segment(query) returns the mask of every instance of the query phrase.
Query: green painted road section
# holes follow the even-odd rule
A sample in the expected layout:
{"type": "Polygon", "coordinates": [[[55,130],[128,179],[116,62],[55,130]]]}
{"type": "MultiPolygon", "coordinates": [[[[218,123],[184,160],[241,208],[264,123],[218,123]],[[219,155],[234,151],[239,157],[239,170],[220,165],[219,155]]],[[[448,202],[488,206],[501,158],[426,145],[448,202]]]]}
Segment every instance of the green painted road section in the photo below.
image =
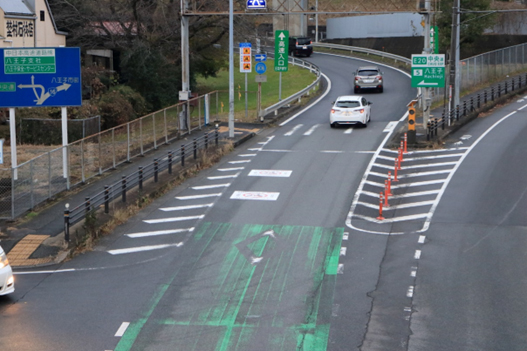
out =
{"type": "Polygon", "coordinates": [[[327,349],[330,321],[342,238],[344,229],[297,226],[247,225],[209,222],[199,226],[191,240],[177,250],[174,271],[168,278],[166,283],[159,287],[140,319],[131,323],[115,350],[183,350],[187,351],[286,350],[322,351],[327,349]]]}

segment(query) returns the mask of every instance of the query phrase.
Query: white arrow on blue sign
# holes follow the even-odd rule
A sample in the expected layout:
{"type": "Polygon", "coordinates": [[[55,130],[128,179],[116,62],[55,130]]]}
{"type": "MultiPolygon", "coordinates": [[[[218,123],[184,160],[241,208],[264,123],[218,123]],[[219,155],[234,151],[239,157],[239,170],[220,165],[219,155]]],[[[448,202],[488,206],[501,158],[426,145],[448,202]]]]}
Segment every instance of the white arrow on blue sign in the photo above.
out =
{"type": "Polygon", "coordinates": [[[262,74],[265,73],[267,68],[266,67],[265,63],[261,62],[258,62],[255,66],[255,70],[258,74],[262,74]]]}
{"type": "Polygon", "coordinates": [[[255,61],[260,62],[266,61],[267,59],[267,55],[265,54],[257,54],[253,57],[255,57],[255,61]]]}
{"type": "Polygon", "coordinates": [[[247,0],[247,9],[265,9],[266,7],[266,0],[247,0]]]}

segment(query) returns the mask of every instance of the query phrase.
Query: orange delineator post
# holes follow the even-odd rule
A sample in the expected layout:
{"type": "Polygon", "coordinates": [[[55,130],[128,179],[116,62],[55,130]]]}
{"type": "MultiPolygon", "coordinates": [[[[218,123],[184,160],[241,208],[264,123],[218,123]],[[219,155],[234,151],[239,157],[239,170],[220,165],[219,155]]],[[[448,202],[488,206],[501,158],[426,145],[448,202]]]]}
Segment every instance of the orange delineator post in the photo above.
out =
{"type": "Polygon", "coordinates": [[[389,207],[390,206],[388,202],[388,186],[387,182],[389,181],[385,180],[385,184],[384,197],[384,201],[385,199],[384,205],[385,207],[389,207]]]}
{"type": "Polygon", "coordinates": [[[401,154],[399,150],[399,154],[397,158],[396,157],[397,169],[400,170],[401,170],[401,154]]]}
{"type": "Polygon", "coordinates": [[[384,193],[380,192],[379,199],[379,217],[377,217],[378,220],[382,220],[386,219],[382,216],[383,202],[383,194],[384,193]]]}
{"type": "Polygon", "coordinates": [[[404,154],[408,153],[407,152],[407,133],[404,133],[404,154]]]}
{"type": "Polygon", "coordinates": [[[395,161],[394,170],[394,182],[397,182],[398,181],[397,176],[398,164],[398,160],[396,157],[395,161]]]}

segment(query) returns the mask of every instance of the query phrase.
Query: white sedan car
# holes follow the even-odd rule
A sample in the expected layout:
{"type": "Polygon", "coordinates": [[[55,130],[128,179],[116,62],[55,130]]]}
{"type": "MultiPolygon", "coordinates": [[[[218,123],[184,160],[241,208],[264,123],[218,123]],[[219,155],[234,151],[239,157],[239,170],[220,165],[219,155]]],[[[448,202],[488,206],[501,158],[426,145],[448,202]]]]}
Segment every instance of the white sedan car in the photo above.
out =
{"type": "Polygon", "coordinates": [[[370,105],[373,104],[361,96],[351,95],[349,96],[340,96],[333,104],[330,114],[330,123],[331,127],[335,127],[339,125],[344,125],[361,124],[366,127],[370,119],[371,108],[370,105]]]}
{"type": "Polygon", "coordinates": [[[14,279],[11,267],[9,263],[6,255],[1,246],[0,249],[0,295],[4,295],[12,293],[15,290],[14,285],[14,279]]]}

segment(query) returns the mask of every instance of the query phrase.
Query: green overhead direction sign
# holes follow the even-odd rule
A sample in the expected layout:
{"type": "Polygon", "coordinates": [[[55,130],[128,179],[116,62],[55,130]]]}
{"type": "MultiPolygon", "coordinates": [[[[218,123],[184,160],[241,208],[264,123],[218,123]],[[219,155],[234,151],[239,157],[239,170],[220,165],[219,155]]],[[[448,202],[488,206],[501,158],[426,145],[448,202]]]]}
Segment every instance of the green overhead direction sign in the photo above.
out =
{"type": "Polygon", "coordinates": [[[275,49],[274,70],[277,72],[288,72],[288,58],[289,36],[289,31],[285,30],[276,30],[275,33],[275,49]]]}
{"type": "Polygon", "coordinates": [[[417,55],[412,55],[412,69],[411,86],[415,88],[423,87],[426,88],[445,88],[445,54],[419,54],[417,55]]]}

